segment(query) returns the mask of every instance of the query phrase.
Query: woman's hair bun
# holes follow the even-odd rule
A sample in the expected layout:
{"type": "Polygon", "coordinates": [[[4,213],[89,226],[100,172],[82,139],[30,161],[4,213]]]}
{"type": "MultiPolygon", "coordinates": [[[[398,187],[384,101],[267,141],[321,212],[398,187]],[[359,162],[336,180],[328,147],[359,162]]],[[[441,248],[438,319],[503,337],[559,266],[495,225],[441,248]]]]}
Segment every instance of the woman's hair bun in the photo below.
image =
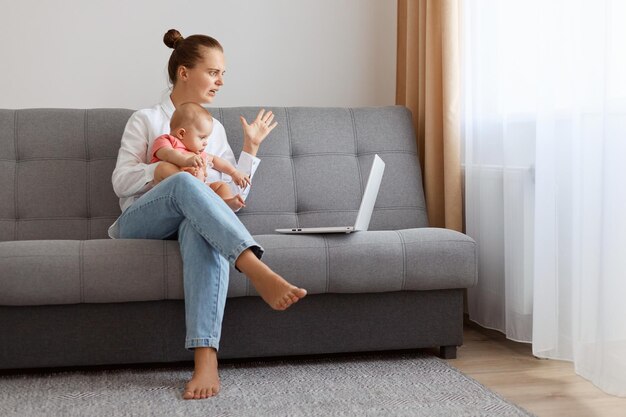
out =
{"type": "Polygon", "coordinates": [[[183,40],[184,38],[183,37],[178,30],[174,29],[169,29],[165,34],[163,38],[164,44],[170,48],[176,48],[178,42],[183,40]]]}

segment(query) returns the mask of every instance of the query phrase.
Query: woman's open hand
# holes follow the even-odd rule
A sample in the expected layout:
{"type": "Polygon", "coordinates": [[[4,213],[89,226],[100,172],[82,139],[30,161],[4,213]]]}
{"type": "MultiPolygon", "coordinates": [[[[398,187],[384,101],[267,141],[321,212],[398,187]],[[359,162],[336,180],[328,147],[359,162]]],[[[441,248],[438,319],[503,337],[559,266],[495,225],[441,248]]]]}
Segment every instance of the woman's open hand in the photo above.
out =
{"type": "Polygon", "coordinates": [[[253,122],[249,124],[243,116],[240,116],[244,134],[244,140],[243,151],[255,156],[261,143],[271,131],[277,126],[277,122],[272,123],[274,115],[271,111],[265,112],[265,109],[261,109],[253,122]]]}

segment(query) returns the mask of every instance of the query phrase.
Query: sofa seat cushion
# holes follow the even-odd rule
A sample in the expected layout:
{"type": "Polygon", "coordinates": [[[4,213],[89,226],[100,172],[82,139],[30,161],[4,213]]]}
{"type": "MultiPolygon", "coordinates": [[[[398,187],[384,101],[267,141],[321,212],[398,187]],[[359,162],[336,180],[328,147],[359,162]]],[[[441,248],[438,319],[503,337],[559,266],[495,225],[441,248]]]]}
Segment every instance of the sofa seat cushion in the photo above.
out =
{"type": "MultiPolygon", "coordinates": [[[[311,235],[260,235],[255,237],[266,251],[263,260],[277,272],[296,285],[306,288],[309,294],[324,293],[366,293],[411,290],[433,290],[470,287],[475,284],[476,258],[475,242],[466,235],[446,229],[432,228],[414,228],[395,231],[370,231],[345,234],[311,235]]],[[[240,279],[247,281],[243,274],[231,274],[231,282],[237,289],[240,279]]],[[[236,293],[242,295],[256,294],[253,287],[248,286],[247,293],[236,293]]]]}
{"type": "Polygon", "coordinates": [[[95,240],[43,240],[0,242],[0,305],[13,305],[17,306],[142,301],[170,299],[182,293],[182,273],[180,256],[177,241],[157,240],[124,240],[99,239],[95,240]],[[174,285],[181,285],[181,291],[170,289],[174,285]]]}
{"type": "MultiPolygon", "coordinates": [[[[273,269],[295,285],[306,288],[309,294],[332,293],[363,293],[464,288],[474,286],[476,277],[476,249],[474,241],[465,235],[447,229],[429,228],[416,228],[396,231],[372,231],[333,235],[259,235],[254,237],[266,250],[263,260],[273,269]]],[[[0,242],[0,305],[28,306],[33,305],[148,301],[170,299],[183,299],[182,265],[177,241],[119,239],[115,240],[102,239],[85,241],[53,240],[0,242]]],[[[231,267],[228,297],[252,296],[258,295],[247,279],[231,267]]]]}

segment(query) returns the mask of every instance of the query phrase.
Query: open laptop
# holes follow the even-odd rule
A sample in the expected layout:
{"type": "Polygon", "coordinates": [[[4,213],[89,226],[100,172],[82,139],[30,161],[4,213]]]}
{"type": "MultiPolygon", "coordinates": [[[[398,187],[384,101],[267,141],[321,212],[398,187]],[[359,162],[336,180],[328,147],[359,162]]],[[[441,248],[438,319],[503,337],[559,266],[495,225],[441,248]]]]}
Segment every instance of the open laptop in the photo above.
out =
{"type": "Polygon", "coordinates": [[[385,164],[379,156],[375,155],[363,196],[354,226],[325,227],[276,229],[276,232],[288,234],[309,234],[332,233],[349,233],[359,231],[365,231],[368,229],[371,217],[377,197],[383,175],[385,164]]]}

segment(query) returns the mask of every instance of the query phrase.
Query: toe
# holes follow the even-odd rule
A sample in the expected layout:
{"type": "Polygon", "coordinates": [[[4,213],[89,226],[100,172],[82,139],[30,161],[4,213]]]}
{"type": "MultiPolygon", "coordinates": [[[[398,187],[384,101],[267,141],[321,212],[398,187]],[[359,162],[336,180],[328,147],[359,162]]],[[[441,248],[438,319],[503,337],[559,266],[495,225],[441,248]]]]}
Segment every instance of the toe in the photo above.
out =
{"type": "Polygon", "coordinates": [[[183,398],[186,399],[192,399],[194,394],[193,393],[192,391],[186,390],[183,395],[183,398]]]}

